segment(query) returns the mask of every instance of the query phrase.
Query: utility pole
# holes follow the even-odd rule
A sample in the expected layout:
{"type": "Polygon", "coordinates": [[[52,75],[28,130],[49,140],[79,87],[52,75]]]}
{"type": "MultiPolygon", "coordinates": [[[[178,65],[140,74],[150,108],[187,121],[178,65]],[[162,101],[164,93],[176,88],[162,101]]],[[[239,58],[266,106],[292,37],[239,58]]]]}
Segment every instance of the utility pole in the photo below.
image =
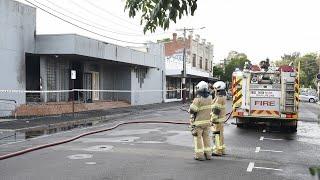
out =
{"type": "MultiPolygon", "coordinates": [[[[184,45],[183,52],[183,63],[182,80],[182,102],[185,103],[186,103],[186,80],[187,76],[186,67],[186,32],[188,31],[190,32],[196,30],[195,28],[185,28],[185,27],[182,29],[177,29],[177,31],[183,31],[183,35],[184,37],[183,42],[184,40],[183,45],[184,45]]],[[[198,28],[200,29],[204,29],[206,27],[200,27],[202,28],[198,28]]],[[[189,45],[191,46],[190,43],[189,45]]]]}
{"type": "Polygon", "coordinates": [[[186,103],[186,76],[187,78],[186,69],[186,28],[183,28],[184,42],[183,57],[183,65],[182,80],[182,90],[183,88],[182,95],[182,102],[185,103],[186,103]]]}

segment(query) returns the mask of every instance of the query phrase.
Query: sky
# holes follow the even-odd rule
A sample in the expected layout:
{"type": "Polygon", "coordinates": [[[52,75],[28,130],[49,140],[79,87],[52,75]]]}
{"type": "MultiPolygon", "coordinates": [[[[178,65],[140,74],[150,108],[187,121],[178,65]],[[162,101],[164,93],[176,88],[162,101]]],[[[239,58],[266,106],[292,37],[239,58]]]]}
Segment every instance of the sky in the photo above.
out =
{"type": "MultiPolygon", "coordinates": [[[[171,22],[169,30],[164,31],[160,29],[153,34],[148,33],[144,36],[139,17],[133,19],[128,17],[128,13],[124,11],[125,0],[28,0],[31,2],[71,22],[93,31],[119,40],[137,43],[143,43],[147,41],[153,41],[164,38],[172,38],[172,33],[183,27],[194,28],[207,27],[203,29],[194,30],[194,34],[198,34],[214,45],[214,62],[216,63],[227,57],[229,51],[237,51],[247,54],[249,59],[255,63],[268,58],[272,60],[280,59],[283,54],[289,54],[297,51],[303,54],[310,52],[315,52],[320,53],[320,25],[319,21],[320,13],[320,0],[198,0],[198,7],[194,16],[184,17],[175,24],[171,22]]],[[[141,46],[141,44],[130,44],[123,42],[116,41],[87,32],[60,20],[38,9],[37,12],[37,34],[46,34],[75,33],[108,42],[125,46],[141,46]]],[[[25,3],[24,0],[18,0],[25,3]]]]}

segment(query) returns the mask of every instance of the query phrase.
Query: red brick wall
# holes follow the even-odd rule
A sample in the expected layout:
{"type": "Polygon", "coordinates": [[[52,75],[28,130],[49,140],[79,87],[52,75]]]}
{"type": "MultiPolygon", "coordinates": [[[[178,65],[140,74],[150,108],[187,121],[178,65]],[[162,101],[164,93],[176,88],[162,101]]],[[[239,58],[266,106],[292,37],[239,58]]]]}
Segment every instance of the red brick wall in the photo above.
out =
{"type": "MultiPolygon", "coordinates": [[[[165,43],[165,56],[171,56],[177,53],[178,50],[182,50],[184,47],[184,43],[183,39],[179,39],[176,35],[176,32],[175,34],[174,32],[173,37],[172,41],[171,41],[167,43],[165,43]]],[[[189,49],[190,49],[191,40],[192,40],[190,35],[189,38],[186,39],[186,48],[189,49]]]]}
{"type": "MultiPolygon", "coordinates": [[[[72,113],[73,111],[73,107],[72,102],[61,102],[57,103],[48,103],[44,104],[28,105],[22,105],[17,108],[16,111],[17,116],[39,116],[52,115],[56,115],[68,113],[72,113]]],[[[111,101],[97,101],[99,102],[89,103],[81,103],[75,102],[74,109],[75,112],[77,112],[95,110],[108,109],[113,108],[126,107],[130,106],[130,104],[126,102],[119,101],[115,102],[111,101]]]]}

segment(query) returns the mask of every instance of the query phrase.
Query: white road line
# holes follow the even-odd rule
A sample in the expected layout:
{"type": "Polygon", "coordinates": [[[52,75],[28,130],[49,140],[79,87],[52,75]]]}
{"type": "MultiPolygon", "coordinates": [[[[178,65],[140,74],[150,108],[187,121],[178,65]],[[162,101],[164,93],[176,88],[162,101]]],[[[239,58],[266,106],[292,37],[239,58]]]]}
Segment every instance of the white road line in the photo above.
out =
{"type": "Polygon", "coordinates": [[[256,147],[255,153],[262,152],[269,152],[280,153],[284,151],[272,150],[261,149],[261,147],[256,147]]]}
{"type": "Polygon", "coordinates": [[[270,168],[264,167],[253,167],[256,169],[262,169],[269,170],[280,171],[284,171],[281,169],[270,168]]]}
{"type": "Polygon", "coordinates": [[[254,162],[250,162],[247,168],[247,172],[252,172],[252,171],[254,167],[254,162]]]}
{"type": "Polygon", "coordinates": [[[267,138],[263,138],[266,140],[281,141],[285,139],[279,139],[267,138]]]}
{"type": "Polygon", "coordinates": [[[262,149],[259,151],[263,152],[261,151],[268,152],[281,153],[284,151],[271,150],[264,150],[262,149]]]}
{"type": "Polygon", "coordinates": [[[285,139],[277,139],[271,138],[267,138],[263,136],[261,136],[260,139],[260,141],[267,140],[277,141],[281,141],[285,139]]]}
{"type": "Polygon", "coordinates": [[[257,167],[253,166],[256,164],[254,162],[250,162],[247,168],[247,172],[252,172],[254,168],[255,169],[260,169],[269,170],[280,171],[284,171],[281,169],[272,168],[264,167],[257,167]]]}
{"type": "Polygon", "coordinates": [[[261,148],[260,147],[256,147],[255,153],[261,152],[260,151],[261,148]]]}

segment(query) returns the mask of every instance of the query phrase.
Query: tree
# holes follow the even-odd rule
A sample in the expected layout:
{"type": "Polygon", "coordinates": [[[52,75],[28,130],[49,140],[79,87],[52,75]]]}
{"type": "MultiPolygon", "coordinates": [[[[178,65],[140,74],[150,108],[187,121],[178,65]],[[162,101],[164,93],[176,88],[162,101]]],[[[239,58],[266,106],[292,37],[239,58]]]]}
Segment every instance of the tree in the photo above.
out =
{"type": "Polygon", "coordinates": [[[223,68],[217,66],[213,66],[212,73],[213,77],[218,77],[220,79],[223,77],[224,73],[223,68]]]}
{"type": "Polygon", "coordinates": [[[284,54],[281,58],[281,60],[275,62],[276,66],[289,65],[292,61],[294,64],[295,65],[299,64],[297,63],[297,59],[300,58],[300,54],[299,52],[295,52],[291,54],[284,54]]]}
{"type": "Polygon", "coordinates": [[[274,63],[278,66],[285,65],[290,65],[288,64],[293,63],[295,67],[298,67],[299,61],[301,66],[299,76],[300,74],[300,83],[302,87],[310,87],[315,88],[316,86],[316,75],[319,71],[320,58],[318,57],[316,53],[309,53],[301,57],[299,52],[295,52],[291,54],[286,54],[280,58],[282,59],[274,63]]]}
{"type": "Polygon", "coordinates": [[[319,67],[317,63],[318,58],[316,53],[309,53],[300,58],[297,59],[297,61],[300,61],[301,67],[300,79],[301,83],[304,87],[310,87],[315,88],[317,80],[316,81],[316,76],[319,71],[319,67]]]}
{"type": "Polygon", "coordinates": [[[148,31],[154,32],[158,26],[165,30],[169,28],[170,21],[176,22],[177,18],[181,19],[183,16],[191,14],[193,16],[195,11],[197,8],[197,0],[126,0],[125,9],[129,11],[129,17],[134,18],[139,12],[141,13],[140,22],[141,25],[144,24],[144,34],[148,31]]]}
{"type": "Polygon", "coordinates": [[[245,54],[241,53],[242,54],[241,56],[237,56],[231,59],[231,60],[225,67],[225,72],[223,77],[222,80],[226,82],[231,82],[232,80],[232,74],[236,68],[238,68],[242,70],[244,66],[245,62],[249,62],[250,64],[250,61],[245,54]]]}

